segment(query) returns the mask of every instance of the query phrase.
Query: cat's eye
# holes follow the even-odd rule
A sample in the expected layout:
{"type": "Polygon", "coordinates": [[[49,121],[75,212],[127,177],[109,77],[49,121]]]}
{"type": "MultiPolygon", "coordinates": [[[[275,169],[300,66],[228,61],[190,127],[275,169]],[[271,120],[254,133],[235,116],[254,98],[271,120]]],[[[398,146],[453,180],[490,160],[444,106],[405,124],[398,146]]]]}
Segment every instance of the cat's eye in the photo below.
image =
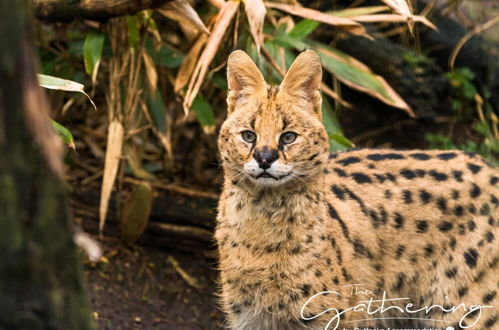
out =
{"type": "Polygon", "coordinates": [[[256,134],[254,132],[247,130],[241,133],[243,140],[249,143],[254,143],[256,139],[256,134]]]}
{"type": "Polygon", "coordinates": [[[293,132],[286,132],[281,135],[280,139],[283,144],[288,144],[292,143],[296,140],[297,136],[297,133],[293,132]]]}

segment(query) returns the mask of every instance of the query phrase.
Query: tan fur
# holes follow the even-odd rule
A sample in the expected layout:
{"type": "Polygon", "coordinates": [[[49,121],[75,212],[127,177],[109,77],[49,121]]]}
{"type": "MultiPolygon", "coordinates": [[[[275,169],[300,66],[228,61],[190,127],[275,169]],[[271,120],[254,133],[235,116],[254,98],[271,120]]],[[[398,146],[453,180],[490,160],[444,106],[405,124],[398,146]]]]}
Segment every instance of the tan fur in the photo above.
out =
{"type": "MultiPolygon", "coordinates": [[[[238,50],[230,56],[228,64],[229,97],[228,102],[230,114],[220,130],[219,143],[225,175],[224,188],[220,199],[216,237],[219,246],[223,306],[230,329],[323,329],[335,313],[330,311],[308,323],[301,318],[301,308],[309,298],[321,291],[340,291],[341,297],[335,294],[323,295],[314,300],[305,311],[305,316],[315,315],[330,308],[345,310],[371,298],[379,299],[385,290],[388,298],[409,297],[416,308],[426,306],[490,305],[495,307],[482,310],[480,321],[472,329],[492,329],[498,327],[497,293],[498,289],[499,229],[497,169],[483,162],[480,157],[456,151],[428,151],[356,150],[329,155],[327,134],[321,121],[321,103],[319,91],[321,72],[319,57],[312,51],[303,52],[293,64],[280,87],[268,87],[256,67],[246,54],[238,50]],[[279,180],[252,178],[245,166],[254,161],[254,152],[263,148],[278,149],[281,168],[291,168],[290,174],[279,180]],[[299,133],[295,142],[282,146],[278,139],[285,130],[299,133]],[[254,145],[243,140],[240,133],[246,130],[254,131],[258,137],[254,145]],[[362,284],[358,289],[372,292],[353,295],[345,285],[362,284]]],[[[387,313],[374,316],[352,311],[341,316],[340,329],[405,323],[401,320],[354,321],[360,319],[378,317],[416,317],[408,314],[387,313]]],[[[456,324],[464,313],[437,313],[415,316],[452,322],[415,321],[409,325],[443,327],[456,324]]]]}

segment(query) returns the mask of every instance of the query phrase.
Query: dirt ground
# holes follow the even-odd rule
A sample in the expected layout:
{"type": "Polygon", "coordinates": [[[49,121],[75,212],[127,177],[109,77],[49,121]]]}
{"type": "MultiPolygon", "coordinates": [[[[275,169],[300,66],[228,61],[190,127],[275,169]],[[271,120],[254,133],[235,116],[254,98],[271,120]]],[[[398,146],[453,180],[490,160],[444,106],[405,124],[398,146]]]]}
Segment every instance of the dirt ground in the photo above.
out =
{"type": "Polygon", "coordinates": [[[104,238],[102,245],[105,256],[97,263],[84,262],[84,267],[89,295],[94,312],[94,317],[100,329],[187,329],[191,330],[204,329],[222,329],[223,315],[217,307],[215,294],[217,273],[215,269],[216,265],[214,260],[200,255],[182,253],[170,250],[139,246],[127,247],[115,238],[104,238]]]}

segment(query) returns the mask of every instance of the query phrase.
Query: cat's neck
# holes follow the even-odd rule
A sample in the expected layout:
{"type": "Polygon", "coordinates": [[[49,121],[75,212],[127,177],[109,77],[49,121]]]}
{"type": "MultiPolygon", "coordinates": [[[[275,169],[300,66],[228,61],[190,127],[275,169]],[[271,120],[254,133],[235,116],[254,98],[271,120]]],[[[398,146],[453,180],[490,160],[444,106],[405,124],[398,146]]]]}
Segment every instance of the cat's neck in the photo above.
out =
{"type": "Polygon", "coordinates": [[[324,232],[327,208],[325,199],[323,178],[318,177],[303,184],[290,184],[285,187],[257,187],[249,183],[240,183],[236,184],[227,177],[224,189],[225,201],[220,209],[222,213],[223,225],[229,227],[240,237],[256,242],[260,241],[263,243],[296,240],[303,240],[304,236],[312,234],[321,236],[324,232]]]}

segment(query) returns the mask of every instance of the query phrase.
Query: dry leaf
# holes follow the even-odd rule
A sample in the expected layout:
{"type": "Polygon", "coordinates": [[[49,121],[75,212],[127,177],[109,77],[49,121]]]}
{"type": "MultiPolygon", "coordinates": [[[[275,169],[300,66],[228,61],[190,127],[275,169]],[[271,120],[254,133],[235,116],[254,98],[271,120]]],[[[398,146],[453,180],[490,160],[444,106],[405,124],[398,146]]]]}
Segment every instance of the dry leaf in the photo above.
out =
{"type": "Polygon", "coordinates": [[[246,14],[247,16],[251,34],[257,46],[258,52],[260,52],[260,49],[263,44],[263,26],[266,13],[266,9],[264,4],[262,0],[244,0],[246,14]]]}
{"type": "Polygon", "coordinates": [[[156,10],[165,16],[182,24],[189,25],[193,28],[200,31],[204,33],[210,33],[201,19],[197,13],[192,7],[186,0],[176,0],[167,3],[160,7],[156,8],[156,10]]]}
{"type": "Polygon", "coordinates": [[[109,200],[116,177],[121,157],[121,153],[124,137],[124,129],[121,123],[116,118],[110,122],[108,129],[108,135],[102,186],[101,191],[101,195],[99,211],[99,231],[102,235],[108,208],[109,200]]]}
{"type": "Polygon", "coordinates": [[[351,33],[356,35],[360,35],[365,37],[370,38],[364,26],[348,18],[338,17],[315,10],[298,6],[284,4],[278,3],[268,2],[265,4],[267,8],[272,8],[281,10],[293,15],[298,16],[316,21],[327,24],[340,27],[346,29],[351,33]]]}
{"type": "Polygon", "coordinates": [[[142,48],[142,54],[144,61],[144,65],[146,70],[146,74],[149,87],[151,94],[155,94],[157,86],[158,78],[157,71],[154,62],[151,57],[144,48],[143,50],[142,48]]]}
{"type": "Polygon", "coordinates": [[[315,47],[320,53],[327,54],[327,56],[335,58],[340,61],[356,67],[362,71],[370,74],[380,83],[390,98],[388,98],[373,90],[354,83],[335,74],[335,78],[351,88],[358,90],[374,97],[389,105],[407,112],[410,117],[415,118],[416,116],[410,107],[386,81],[383,77],[377,75],[368,67],[354,58],[349,56],[340,56],[326,48],[318,46],[315,47]]]}
{"type": "Polygon", "coordinates": [[[382,0],[391,10],[400,15],[404,17],[407,22],[409,29],[409,30],[413,35],[414,22],[413,15],[408,3],[406,0],[382,0]]]}
{"type": "MultiPolygon", "coordinates": [[[[368,23],[387,22],[391,22],[395,23],[397,22],[401,22],[405,23],[407,19],[403,16],[392,14],[372,14],[370,15],[364,15],[353,17],[351,19],[358,22],[368,23]]],[[[412,18],[414,22],[419,22],[435,30],[439,29],[425,17],[417,15],[413,15],[412,18]]]]}
{"type": "Polygon", "coordinates": [[[208,35],[202,33],[198,38],[185,57],[179,69],[175,82],[174,89],[175,93],[177,93],[186,86],[198,60],[200,52],[208,39],[208,35]]]}
{"type": "Polygon", "coordinates": [[[187,115],[194,99],[198,93],[205,76],[208,68],[219,47],[221,41],[231,21],[237,10],[240,3],[239,1],[226,1],[217,16],[213,29],[204,49],[197,63],[190,80],[183,105],[185,114],[187,115]]]}

